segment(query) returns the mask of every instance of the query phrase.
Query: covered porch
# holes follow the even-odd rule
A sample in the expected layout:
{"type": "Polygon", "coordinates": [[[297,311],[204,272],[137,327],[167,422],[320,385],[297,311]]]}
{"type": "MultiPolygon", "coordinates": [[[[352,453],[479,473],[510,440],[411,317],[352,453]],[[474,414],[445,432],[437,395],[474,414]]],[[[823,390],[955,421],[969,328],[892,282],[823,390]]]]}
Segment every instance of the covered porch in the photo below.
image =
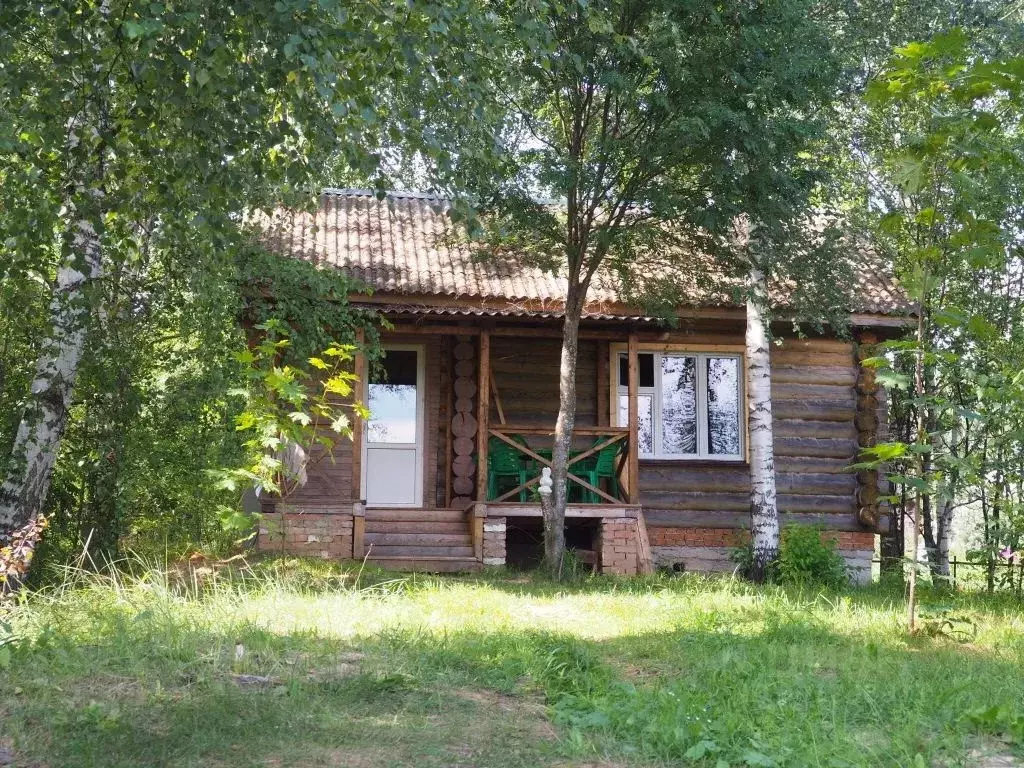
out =
{"type": "MultiPolygon", "coordinates": [[[[390,415],[357,428],[352,477],[354,489],[353,555],[409,567],[416,557],[442,564],[440,557],[493,565],[506,563],[506,542],[512,531],[528,529],[542,517],[538,486],[543,468],[550,467],[558,394],[559,330],[553,327],[396,324],[394,331],[382,337],[385,354],[382,370],[371,371],[365,361],[358,361],[360,379],[367,382],[365,401],[374,413],[390,415]],[[383,443],[405,429],[407,443],[383,443]],[[395,404],[397,390],[405,388],[403,412],[395,404]],[[413,479],[403,497],[395,489],[409,478],[413,479]]],[[[635,571],[647,541],[639,499],[639,459],[637,447],[638,335],[610,329],[587,329],[581,334],[577,420],[569,460],[567,528],[593,531],[591,544],[578,546],[578,556],[605,570],[635,571]],[[613,425],[609,344],[625,342],[630,396],[621,411],[625,426],[613,425]],[[625,557],[625,539],[636,542],[625,557]]]]}

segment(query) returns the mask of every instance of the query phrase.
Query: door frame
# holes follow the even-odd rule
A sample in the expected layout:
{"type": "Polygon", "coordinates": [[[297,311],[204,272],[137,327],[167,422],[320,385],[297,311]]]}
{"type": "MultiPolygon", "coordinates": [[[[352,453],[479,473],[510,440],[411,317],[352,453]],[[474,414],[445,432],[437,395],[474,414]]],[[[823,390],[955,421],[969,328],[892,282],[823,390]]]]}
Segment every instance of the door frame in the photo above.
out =
{"type": "MultiPolygon", "coordinates": [[[[372,506],[391,508],[421,508],[423,504],[425,467],[426,463],[425,428],[425,415],[426,401],[425,394],[426,378],[425,373],[427,348],[425,344],[394,343],[382,343],[381,348],[385,351],[415,351],[417,355],[416,389],[417,393],[416,403],[417,415],[415,449],[418,455],[415,463],[416,475],[414,483],[415,493],[415,501],[405,504],[389,504],[377,503],[372,506]]],[[[369,420],[365,419],[362,424],[361,455],[361,488],[368,489],[368,472],[370,468],[368,460],[368,430],[369,420]]],[[[361,385],[363,403],[369,404],[370,375],[361,385]]],[[[372,503],[367,498],[366,502],[369,507],[372,503]]],[[[410,445],[404,443],[391,445],[410,445]]]]}

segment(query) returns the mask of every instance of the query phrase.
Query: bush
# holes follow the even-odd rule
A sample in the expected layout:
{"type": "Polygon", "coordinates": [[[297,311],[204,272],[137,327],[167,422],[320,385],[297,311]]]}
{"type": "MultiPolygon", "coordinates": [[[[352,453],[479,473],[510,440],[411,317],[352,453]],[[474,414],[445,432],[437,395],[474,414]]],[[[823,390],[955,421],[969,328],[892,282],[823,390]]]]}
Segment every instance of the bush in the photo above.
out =
{"type": "MultiPolygon", "coordinates": [[[[768,581],[791,585],[806,586],[842,587],[848,584],[849,580],[844,559],[838,552],[836,541],[831,538],[822,539],[822,527],[797,524],[786,525],[782,532],[779,558],[768,568],[768,581]]],[[[750,543],[733,551],[732,558],[741,574],[749,575],[753,562],[753,549],[750,543]]]]}
{"type": "Polygon", "coordinates": [[[783,529],[778,566],[779,581],[788,584],[839,587],[847,585],[849,581],[844,559],[837,550],[837,542],[832,538],[822,538],[822,529],[818,526],[791,524],[783,529]]]}

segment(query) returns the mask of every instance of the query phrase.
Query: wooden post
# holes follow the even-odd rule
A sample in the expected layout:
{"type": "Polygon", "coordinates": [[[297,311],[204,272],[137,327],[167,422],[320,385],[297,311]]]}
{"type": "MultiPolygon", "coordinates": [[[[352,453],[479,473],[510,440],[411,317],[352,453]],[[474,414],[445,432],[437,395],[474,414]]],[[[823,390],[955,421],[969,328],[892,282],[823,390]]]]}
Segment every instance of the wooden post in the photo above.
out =
{"type": "Polygon", "coordinates": [[[445,508],[450,508],[452,504],[453,492],[452,486],[453,480],[453,450],[452,417],[454,413],[454,383],[455,377],[452,345],[450,336],[444,336],[441,347],[447,373],[444,383],[445,388],[441,394],[446,404],[445,427],[445,457],[444,461],[445,487],[443,501],[445,508]]]}
{"type": "Polygon", "coordinates": [[[609,375],[609,348],[607,342],[597,342],[597,426],[606,426],[610,425],[610,412],[609,375]]]}
{"type": "Polygon", "coordinates": [[[630,504],[639,504],[639,470],[638,437],[639,416],[638,405],[638,338],[635,332],[628,335],[628,425],[629,429],[628,446],[628,499],[630,504]]]}
{"type": "MultiPolygon", "coordinates": [[[[364,431],[363,419],[353,415],[352,462],[352,480],[353,500],[363,502],[364,496],[362,485],[362,462],[364,431]]],[[[367,373],[368,369],[366,357],[364,350],[365,338],[364,330],[360,328],[356,332],[356,342],[357,348],[354,361],[354,372],[357,378],[355,402],[360,402],[368,391],[367,373]]]]}
{"type": "Polygon", "coordinates": [[[484,525],[486,517],[486,505],[481,502],[472,505],[469,513],[471,516],[471,533],[475,559],[482,562],[483,556],[484,525]]]}
{"type": "Polygon", "coordinates": [[[488,330],[484,329],[480,331],[479,346],[478,377],[477,458],[477,478],[476,500],[481,503],[486,501],[488,474],[487,451],[489,434],[490,386],[490,335],[488,330]]]}
{"type": "Polygon", "coordinates": [[[353,506],[353,533],[352,537],[353,549],[353,559],[362,560],[366,554],[364,542],[365,524],[365,505],[361,502],[356,502],[353,506]]]}

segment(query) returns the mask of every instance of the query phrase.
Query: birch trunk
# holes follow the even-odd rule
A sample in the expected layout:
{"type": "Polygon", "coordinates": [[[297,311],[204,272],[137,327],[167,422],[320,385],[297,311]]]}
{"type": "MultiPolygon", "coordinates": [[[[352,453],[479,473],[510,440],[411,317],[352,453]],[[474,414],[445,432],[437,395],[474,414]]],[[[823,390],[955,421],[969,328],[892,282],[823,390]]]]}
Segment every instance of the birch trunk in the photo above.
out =
{"type": "Polygon", "coordinates": [[[752,261],[749,271],[750,293],[747,303],[747,321],[745,338],[747,391],[749,415],[749,451],[751,490],[750,503],[753,558],[750,576],[755,582],[764,582],[771,564],[778,556],[780,532],[774,463],[772,407],[770,372],[770,350],[765,313],[767,305],[767,290],[765,273],[752,261]]]}
{"type": "MultiPolygon", "coordinates": [[[[924,446],[927,439],[926,413],[923,401],[925,394],[925,311],[924,298],[928,283],[928,262],[925,260],[921,282],[921,298],[918,302],[918,320],[916,334],[917,349],[915,356],[915,395],[918,402],[916,409],[916,433],[915,440],[918,446],[924,446]]],[[[916,492],[912,524],[911,560],[908,581],[908,600],[907,607],[908,629],[911,633],[916,631],[917,583],[917,576],[921,531],[922,509],[928,493],[920,486],[916,492]]],[[[925,480],[926,461],[924,453],[918,452],[914,463],[917,477],[923,486],[925,480]]]]}
{"type": "Polygon", "coordinates": [[[565,554],[565,538],[564,525],[568,491],[567,476],[568,459],[571,451],[577,404],[576,387],[576,374],[578,355],[578,336],[582,303],[581,292],[586,292],[570,280],[563,330],[559,375],[559,409],[556,421],[553,445],[552,474],[553,486],[550,505],[543,505],[544,521],[545,567],[556,577],[560,578],[565,554]]]}
{"type": "Polygon", "coordinates": [[[0,543],[37,517],[43,508],[49,488],[58,451],[66,426],[75,382],[85,343],[89,311],[86,290],[88,284],[100,277],[102,270],[102,244],[95,225],[88,216],[74,221],[69,252],[58,270],[50,307],[51,333],[37,362],[28,405],[20,421],[11,453],[10,464],[0,491],[0,543]]]}

